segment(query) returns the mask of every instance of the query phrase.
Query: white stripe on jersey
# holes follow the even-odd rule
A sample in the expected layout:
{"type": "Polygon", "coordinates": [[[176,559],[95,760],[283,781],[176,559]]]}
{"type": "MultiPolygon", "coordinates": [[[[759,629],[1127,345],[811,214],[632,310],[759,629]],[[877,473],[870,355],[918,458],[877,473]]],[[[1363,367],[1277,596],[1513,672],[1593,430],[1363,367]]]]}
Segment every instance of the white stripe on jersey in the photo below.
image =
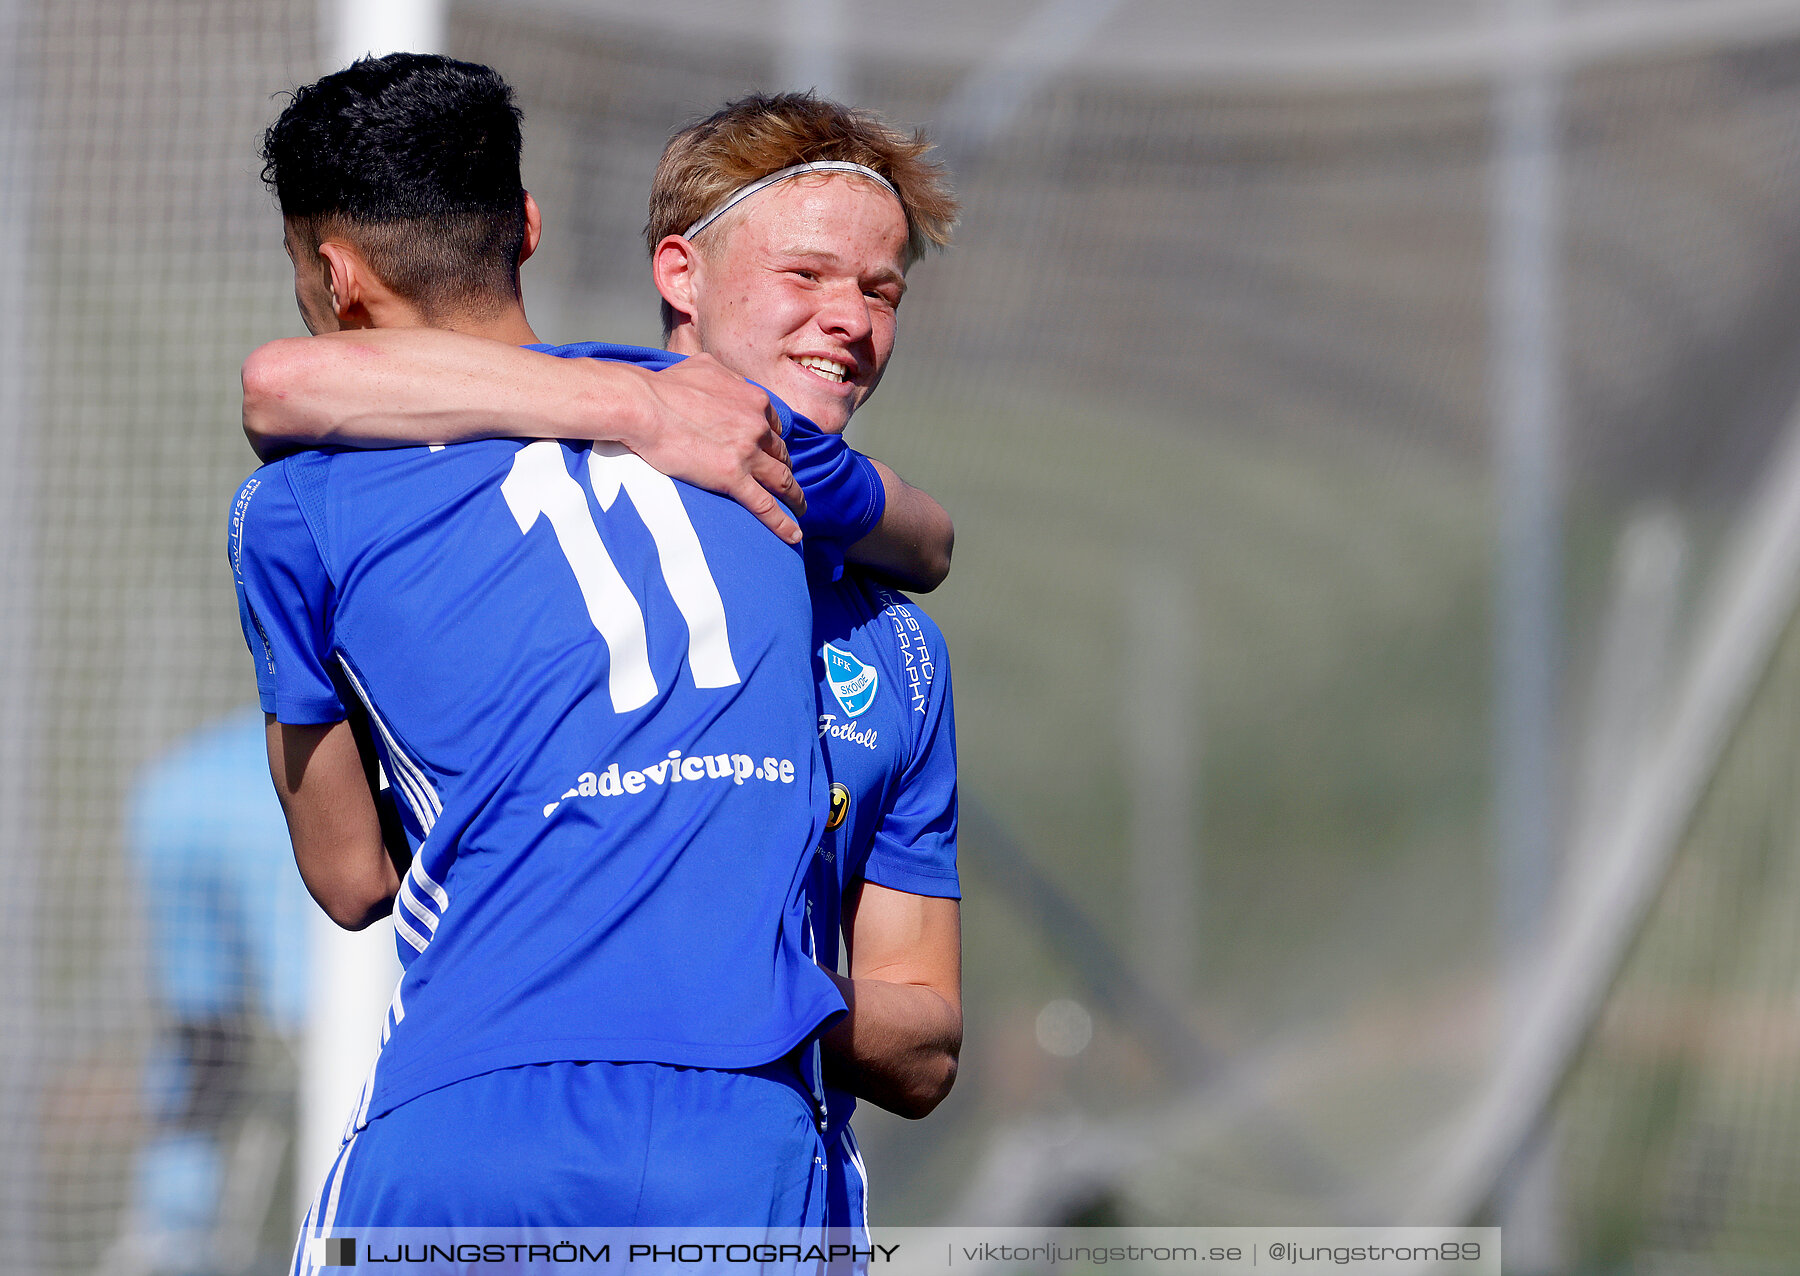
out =
{"type": "Polygon", "coordinates": [[[322,1222],[321,1235],[330,1237],[334,1225],[345,1171],[349,1157],[355,1145],[358,1135],[353,1135],[341,1151],[332,1177],[326,1209],[322,1222]]]}
{"type": "Polygon", "coordinates": [[[393,779],[397,788],[406,798],[425,833],[429,834],[442,808],[441,802],[422,768],[402,749],[375,707],[365,688],[345,657],[340,652],[339,663],[382,738],[395,768],[393,779]]]}
{"type": "Polygon", "coordinates": [[[311,1238],[316,1207],[316,1200],[308,1209],[302,1222],[296,1242],[295,1251],[290,1263],[289,1276],[303,1276],[306,1269],[302,1264],[310,1267],[309,1243],[311,1238]]]}
{"type": "Polygon", "coordinates": [[[869,1212],[869,1187],[866,1169],[851,1127],[846,1125],[841,1133],[840,1140],[847,1154],[850,1165],[854,1168],[862,1184],[861,1223],[863,1233],[862,1242],[866,1243],[870,1231],[869,1212]]]}
{"type": "Polygon", "coordinates": [[[399,901],[433,936],[438,924],[438,916],[417,898],[410,873],[401,882],[397,895],[399,901]]]}
{"type": "Polygon", "coordinates": [[[309,1207],[301,1225],[290,1267],[290,1276],[310,1276],[320,1268],[315,1259],[312,1242],[328,1236],[331,1222],[335,1220],[335,1213],[345,1160],[354,1137],[347,1133],[338,1153],[329,1167],[324,1180],[309,1207]]]}
{"type": "Polygon", "coordinates": [[[396,935],[418,952],[423,953],[429,942],[428,937],[421,934],[410,925],[402,912],[397,911],[393,913],[396,935]]]}
{"type": "Polygon", "coordinates": [[[423,866],[421,857],[414,856],[409,873],[417,887],[422,890],[437,906],[440,913],[447,909],[449,904],[449,897],[443,885],[432,879],[423,866]]]}
{"type": "Polygon", "coordinates": [[[355,1137],[358,1132],[366,1126],[368,1121],[367,1114],[372,1098],[376,1074],[380,1060],[380,1049],[367,1072],[357,1100],[347,1121],[342,1137],[347,1142],[355,1137]]]}

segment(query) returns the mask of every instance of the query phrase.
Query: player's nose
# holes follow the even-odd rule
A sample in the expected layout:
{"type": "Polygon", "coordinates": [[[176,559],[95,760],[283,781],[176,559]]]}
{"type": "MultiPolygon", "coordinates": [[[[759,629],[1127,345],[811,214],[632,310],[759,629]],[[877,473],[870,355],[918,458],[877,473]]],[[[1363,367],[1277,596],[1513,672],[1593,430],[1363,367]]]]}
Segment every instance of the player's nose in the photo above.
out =
{"type": "Polygon", "coordinates": [[[841,286],[829,289],[815,318],[822,331],[849,342],[860,341],[872,332],[873,325],[868,302],[853,280],[841,286]]]}

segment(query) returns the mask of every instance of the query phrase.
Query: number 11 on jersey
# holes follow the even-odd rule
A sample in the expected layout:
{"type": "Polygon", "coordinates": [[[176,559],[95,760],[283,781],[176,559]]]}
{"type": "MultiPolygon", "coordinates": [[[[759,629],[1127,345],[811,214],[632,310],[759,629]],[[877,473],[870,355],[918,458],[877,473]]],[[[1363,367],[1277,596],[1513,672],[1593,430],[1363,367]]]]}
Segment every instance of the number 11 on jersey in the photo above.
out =
{"type": "MultiPolygon", "coordinates": [[[[592,624],[606,643],[609,654],[608,688],[615,712],[627,712],[648,703],[659,689],[650,667],[643,611],[605,548],[583,487],[565,468],[561,444],[546,439],[520,449],[501,491],[522,533],[529,534],[540,515],[548,521],[576,579],[592,624]]],[[[610,510],[621,491],[627,494],[655,544],[663,579],[688,629],[688,664],[699,689],[737,685],[740,679],[731,654],[723,602],[692,524],[673,481],[618,444],[595,444],[588,457],[589,477],[602,510],[610,510]]]]}

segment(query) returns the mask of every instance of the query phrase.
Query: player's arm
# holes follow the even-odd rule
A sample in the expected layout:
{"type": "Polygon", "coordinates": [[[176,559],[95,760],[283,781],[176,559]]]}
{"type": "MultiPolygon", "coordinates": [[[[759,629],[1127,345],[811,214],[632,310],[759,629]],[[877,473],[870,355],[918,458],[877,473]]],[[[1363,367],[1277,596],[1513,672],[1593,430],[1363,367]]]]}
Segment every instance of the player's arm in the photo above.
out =
{"type": "Polygon", "coordinates": [[[383,840],[382,824],[351,725],[347,721],[309,725],[284,724],[265,714],[271,778],[285,814],[299,871],[312,897],[339,926],[358,931],[390,913],[399,884],[398,863],[405,863],[406,848],[392,853],[383,840]]]}
{"type": "MultiPolygon", "coordinates": [[[[767,395],[707,355],[696,355],[655,374],[629,364],[589,359],[563,359],[499,342],[438,329],[415,328],[347,331],[271,342],[252,353],[243,368],[244,432],[264,460],[300,448],[336,445],[356,447],[404,446],[496,437],[592,439],[622,443],[667,475],[736,500],[791,544],[801,535],[792,515],[808,510],[804,490],[795,477],[767,395]]],[[[874,462],[886,503],[878,522],[848,550],[848,556],[903,588],[924,592],[936,588],[948,573],[954,538],[950,517],[934,499],[874,462]]]]}
{"type": "Polygon", "coordinates": [[[926,492],[907,483],[882,462],[870,458],[885,488],[886,504],[881,520],[872,532],[848,548],[847,557],[886,581],[913,592],[929,592],[941,585],[949,573],[954,545],[954,525],[947,511],[926,492]]]}
{"type": "Polygon", "coordinates": [[[916,895],[865,882],[845,904],[850,977],[836,976],[849,1011],[824,1037],[828,1077],[834,1084],[900,1115],[915,1119],[925,1116],[948,1094],[955,1080],[962,1038],[960,942],[960,905],[957,899],[916,895]]]}
{"type": "Polygon", "coordinates": [[[251,353],[243,368],[243,423],[251,444],[265,461],[295,449],[334,445],[366,448],[431,444],[494,437],[592,439],[622,443],[668,476],[735,499],[791,544],[801,535],[791,514],[806,509],[766,394],[707,356],[693,356],[660,373],[619,362],[559,358],[493,340],[432,328],[347,331],[271,342],[251,353]]]}
{"type": "Polygon", "coordinates": [[[357,930],[388,914],[411,849],[396,822],[388,841],[372,785],[378,766],[360,706],[352,709],[333,675],[343,660],[334,643],[335,589],[317,533],[302,512],[288,473],[298,461],[259,470],[241,485],[231,507],[227,543],[243,634],[254,663],[259,702],[265,714],[265,741],[272,783],[285,814],[298,868],[311,895],[337,924],[357,930]]]}

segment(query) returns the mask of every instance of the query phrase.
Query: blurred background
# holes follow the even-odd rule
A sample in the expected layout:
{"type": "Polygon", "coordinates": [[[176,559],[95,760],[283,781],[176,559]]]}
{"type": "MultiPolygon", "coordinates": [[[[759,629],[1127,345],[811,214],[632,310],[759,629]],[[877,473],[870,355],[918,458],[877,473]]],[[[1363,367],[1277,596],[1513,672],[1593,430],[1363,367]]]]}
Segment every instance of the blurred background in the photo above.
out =
{"type": "Polygon", "coordinates": [[[283,1269],[319,1123],[334,1133],[333,1068],[358,1078],[374,1039],[326,1025],[319,1004],[388,999],[380,964],[322,947],[268,792],[223,547],[228,500],[254,462],[238,430],[238,364],[261,341],[303,332],[255,147],[286,91],[369,51],[428,47],[497,66],[518,88],[545,244],[524,278],[544,338],[657,341],[656,305],[639,236],[653,164],[669,132],[746,90],[814,87],[933,131],[967,206],[955,247],[915,268],[892,371],[851,438],[942,499],[960,529],[954,576],[927,601],[954,653],[963,764],[967,1043],[956,1092],[924,1123],[860,1115],[876,1223],[1503,1224],[1509,1272],[1763,1272],[1800,1267],[1800,177],[1800,5],[1791,0],[679,0],[396,0],[0,0],[0,1228],[9,1272],[239,1274],[283,1269]]]}

